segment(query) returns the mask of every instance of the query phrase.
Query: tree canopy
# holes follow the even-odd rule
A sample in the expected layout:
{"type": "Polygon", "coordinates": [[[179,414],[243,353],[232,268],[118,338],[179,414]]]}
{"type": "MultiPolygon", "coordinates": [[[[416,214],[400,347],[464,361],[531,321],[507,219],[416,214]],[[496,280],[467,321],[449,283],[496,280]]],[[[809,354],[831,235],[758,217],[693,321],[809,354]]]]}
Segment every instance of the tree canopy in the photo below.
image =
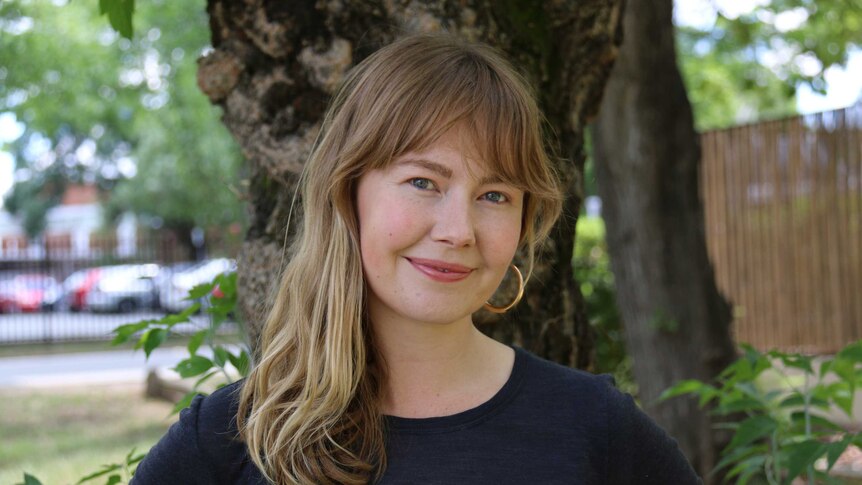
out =
{"type": "Polygon", "coordinates": [[[12,112],[25,129],[23,135],[6,147],[16,159],[16,183],[5,204],[10,211],[23,215],[31,236],[40,233],[44,211],[56,202],[67,182],[96,183],[111,195],[107,199],[110,217],[126,209],[149,217],[153,224],[177,227],[221,225],[243,220],[243,204],[237,200],[242,156],[219,119],[218,108],[211,106],[196,85],[197,58],[209,44],[206,13],[200,3],[184,0],[175,2],[151,1],[134,13],[136,32],[131,40],[118,36],[91,3],[12,0],[0,6],[0,112],[12,112]]]}
{"type": "Polygon", "coordinates": [[[681,67],[699,129],[717,128],[764,118],[771,118],[796,114],[795,95],[799,86],[808,85],[817,93],[826,89],[825,74],[831,67],[846,65],[849,53],[862,47],[862,0],[770,0],[756,3],[750,12],[737,16],[716,7],[714,21],[698,27],[677,26],[677,40],[681,67]]]}

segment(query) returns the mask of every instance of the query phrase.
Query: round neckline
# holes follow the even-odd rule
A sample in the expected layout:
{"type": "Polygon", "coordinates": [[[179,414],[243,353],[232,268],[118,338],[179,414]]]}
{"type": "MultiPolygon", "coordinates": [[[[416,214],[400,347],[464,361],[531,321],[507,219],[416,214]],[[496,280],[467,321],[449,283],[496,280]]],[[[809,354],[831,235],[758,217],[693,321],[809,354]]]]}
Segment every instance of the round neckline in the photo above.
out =
{"type": "Polygon", "coordinates": [[[502,387],[489,399],[475,407],[451,415],[422,418],[411,418],[388,415],[384,415],[384,419],[389,430],[401,433],[432,433],[452,431],[469,427],[493,415],[514,397],[521,383],[526,361],[526,351],[520,347],[510,346],[515,352],[514,363],[509,377],[502,387]]]}

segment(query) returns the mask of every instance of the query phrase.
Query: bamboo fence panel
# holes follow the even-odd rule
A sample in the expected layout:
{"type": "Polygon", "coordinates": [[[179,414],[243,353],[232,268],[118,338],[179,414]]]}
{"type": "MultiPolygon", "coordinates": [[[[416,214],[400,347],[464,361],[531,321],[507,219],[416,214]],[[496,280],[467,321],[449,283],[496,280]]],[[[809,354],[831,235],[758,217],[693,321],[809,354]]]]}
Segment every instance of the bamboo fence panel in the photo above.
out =
{"type": "Polygon", "coordinates": [[[738,342],[746,342],[762,349],[774,348],[822,353],[834,352],[848,343],[862,338],[862,132],[862,107],[862,103],[845,109],[712,131],[702,134],[703,161],[700,184],[705,214],[707,244],[719,289],[733,305],[733,335],[738,342]]]}

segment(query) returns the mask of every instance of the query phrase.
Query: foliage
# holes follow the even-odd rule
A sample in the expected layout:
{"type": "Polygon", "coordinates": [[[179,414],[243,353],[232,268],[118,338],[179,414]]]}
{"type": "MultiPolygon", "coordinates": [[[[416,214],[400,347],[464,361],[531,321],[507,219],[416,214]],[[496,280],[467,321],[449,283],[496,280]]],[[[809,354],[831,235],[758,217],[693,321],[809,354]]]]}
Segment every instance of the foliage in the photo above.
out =
{"type": "MultiPolygon", "coordinates": [[[[190,317],[204,307],[209,317],[209,325],[195,332],[187,344],[189,356],[178,363],[174,369],[182,378],[197,378],[192,389],[173,407],[173,414],[187,408],[196,394],[203,394],[201,387],[215,376],[223,376],[218,388],[248,375],[251,365],[248,345],[242,345],[238,350],[232,351],[224,345],[215,344],[215,337],[222,324],[235,315],[237,297],[236,286],[236,272],[218,275],[212,282],[199,285],[191,289],[186,299],[194,302],[190,307],[178,314],[168,315],[160,319],[148,320],[119,326],[114,331],[113,345],[121,345],[136,337],[134,349],[143,349],[147,357],[166,340],[169,334],[177,325],[192,323],[190,317]],[[203,356],[200,351],[204,343],[211,351],[211,357],[203,356]]],[[[127,482],[134,473],[135,466],[144,458],[146,454],[136,454],[134,449],[127,454],[124,463],[105,464],[102,468],[80,479],[77,484],[91,481],[100,478],[107,478],[106,485],[114,485],[127,482]]],[[[25,474],[24,485],[42,485],[35,477],[25,474]]]]}
{"type": "MultiPolygon", "coordinates": [[[[237,197],[242,157],[219,117],[218,111],[196,87],[196,59],[209,45],[206,13],[200,4],[191,0],[148,2],[133,13],[140,36],[131,40],[119,37],[99,16],[94,4],[75,2],[60,6],[55,2],[13,0],[0,4],[0,112],[11,112],[24,127],[24,134],[8,146],[16,162],[16,185],[32,185],[21,193],[38,194],[30,203],[43,212],[57,201],[41,190],[49,173],[74,183],[95,183],[110,196],[106,213],[111,217],[128,210],[147,216],[154,224],[175,228],[221,226],[243,221],[245,216],[237,197]],[[220,187],[234,190],[213,190],[220,187]]],[[[100,7],[113,21],[115,8],[134,4],[129,0],[101,0],[100,7]]]]}
{"type": "Polygon", "coordinates": [[[810,85],[814,91],[821,92],[825,89],[825,74],[830,67],[846,65],[849,51],[862,47],[862,0],[772,0],[752,3],[752,11],[738,16],[728,14],[720,8],[716,8],[714,23],[704,28],[677,27],[677,38],[681,69],[694,110],[697,128],[701,130],[723,127],[760,118],[785,116],[795,114],[794,97],[800,85],[810,85]]]}
{"type": "Polygon", "coordinates": [[[685,380],[664,392],[662,400],[682,395],[698,396],[701,406],[711,405],[713,413],[723,416],[745,415],[743,420],[725,425],[735,432],[716,469],[729,468],[727,478],[737,478],[740,484],[746,484],[755,477],[765,478],[770,484],[788,483],[805,473],[811,482],[815,479],[830,481],[828,474],[838,458],[849,445],[862,446],[862,435],[843,428],[834,421],[834,413],[841,412],[849,417],[853,409],[854,393],[862,383],[862,340],[847,346],[832,358],[820,359],[799,354],[774,351],[762,353],[747,345],[742,345],[744,354],[720,374],[715,385],[695,380],[685,380]],[[825,458],[825,467],[815,467],[815,463],[825,458]],[[774,385],[764,385],[764,380],[775,379],[774,385]]]}
{"type": "Polygon", "coordinates": [[[582,216],[577,220],[575,249],[572,262],[574,277],[580,284],[591,326],[596,334],[595,348],[596,362],[595,372],[614,374],[618,387],[627,392],[636,393],[636,389],[631,371],[631,362],[627,354],[623,337],[621,319],[617,308],[613,276],[611,272],[605,237],[605,226],[602,218],[582,216]]]}
{"type": "Polygon", "coordinates": [[[133,25],[132,21],[134,10],[134,0],[99,0],[99,11],[101,15],[107,15],[111,26],[124,37],[128,39],[132,39],[133,29],[133,25]]]}
{"type": "Polygon", "coordinates": [[[65,178],[55,170],[47,170],[37,174],[32,178],[14,185],[11,191],[6,197],[4,205],[5,209],[21,218],[25,233],[31,238],[36,238],[44,231],[46,223],[45,215],[50,207],[58,204],[67,185],[65,178]]]}
{"type": "Polygon", "coordinates": [[[193,387],[175,406],[174,412],[178,412],[189,405],[194,396],[201,393],[201,386],[216,375],[224,376],[224,380],[218,388],[247,375],[250,369],[250,353],[246,344],[234,352],[224,346],[215,343],[215,336],[222,324],[235,314],[237,294],[236,289],[236,272],[218,275],[212,282],[199,285],[191,289],[186,299],[196,301],[190,307],[178,314],[168,315],[158,320],[147,320],[118,327],[113,331],[116,335],[112,343],[118,345],[125,343],[134,336],[138,336],[133,348],[143,349],[147,357],[162,344],[176,325],[190,323],[190,317],[201,309],[203,301],[210,318],[208,326],[195,332],[187,345],[189,356],[178,363],[174,370],[183,378],[198,377],[193,387]],[[204,343],[212,352],[212,357],[203,356],[199,352],[204,343]]]}

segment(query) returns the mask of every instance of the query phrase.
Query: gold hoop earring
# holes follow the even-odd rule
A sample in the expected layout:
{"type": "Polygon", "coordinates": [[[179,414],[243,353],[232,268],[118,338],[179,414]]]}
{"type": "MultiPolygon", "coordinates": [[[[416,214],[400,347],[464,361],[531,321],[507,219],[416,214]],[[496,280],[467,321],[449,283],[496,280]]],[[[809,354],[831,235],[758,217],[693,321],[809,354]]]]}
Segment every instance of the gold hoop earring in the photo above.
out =
{"type": "Polygon", "coordinates": [[[494,307],[491,303],[486,301],[484,305],[485,309],[493,313],[501,314],[506,312],[517,304],[518,304],[523,296],[524,290],[524,282],[523,277],[519,269],[512,263],[511,268],[514,270],[518,280],[518,291],[514,300],[509,304],[503,307],[494,307]]]}

